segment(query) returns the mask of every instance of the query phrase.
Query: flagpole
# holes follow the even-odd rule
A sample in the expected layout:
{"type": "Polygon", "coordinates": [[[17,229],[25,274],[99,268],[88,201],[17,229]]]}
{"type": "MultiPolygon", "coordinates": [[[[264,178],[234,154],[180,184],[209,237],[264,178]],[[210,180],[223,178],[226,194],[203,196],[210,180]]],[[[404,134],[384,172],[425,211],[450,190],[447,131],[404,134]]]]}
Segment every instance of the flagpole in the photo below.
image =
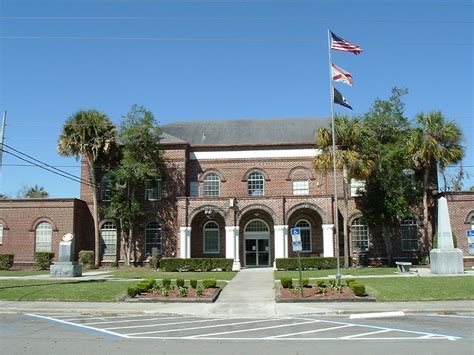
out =
{"type": "Polygon", "coordinates": [[[340,271],[339,238],[338,204],[337,183],[336,154],[336,138],[334,110],[334,90],[332,76],[332,69],[331,46],[331,37],[329,28],[327,29],[328,37],[328,49],[329,71],[329,82],[331,105],[331,115],[332,137],[332,144],[333,166],[334,196],[334,214],[336,245],[335,249],[336,253],[337,268],[336,279],[340,281],[341,277],[340,271]]]}

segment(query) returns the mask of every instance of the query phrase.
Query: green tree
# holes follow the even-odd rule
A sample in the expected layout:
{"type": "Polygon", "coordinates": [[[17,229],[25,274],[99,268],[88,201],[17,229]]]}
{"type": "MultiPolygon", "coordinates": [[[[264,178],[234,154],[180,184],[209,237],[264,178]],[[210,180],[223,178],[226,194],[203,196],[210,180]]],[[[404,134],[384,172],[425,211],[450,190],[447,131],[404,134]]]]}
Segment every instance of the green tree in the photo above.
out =
{"type": "Polygon", "coordinates": [[[37,185],[34,186],[27,189],[29,190],[26,191],[25,196],[27,198],[45,198],[49,197],[49,193],[44,190],[44,188],[37,185]]]}
{"type": "MultiPolygon", "coordinates": [[[[347,115],[335,116],[336,152],[336,168],[342,172],[343,176],[344,216],[343,230],[344,236],[344,266],[349,267],[348,217],[350,190],[351,178],[365,179],[368,175],[371,167],[371,160],[363,158],[362,151],[362,147],[367,143],[368,135],[359,118],[350,119],[347,115]]],[[[320,154],[315,157],[314,164],[316,169],[320,169],[327,172],[332,171],[333,167],[332,136],[332,130],[327,128],[319,128],[316,134],[316,148],[320,150],[320,154]]]]}
{"type": "MultiPolygon", "coordinates": [[[[152,113],[142,106],[133,105],[129,113],[123,117],[119,132],[120,148],[120,161],[116,166],[110,169],[108,173],[111,178],[111,202],[105,209],[106,216],[118,220],[120,225],[122,243],[125,253],[125,263],[129,265],[134,244],[135,229],[143,223],[145,204],[146,195],[152,186],[156,188],[162,177],[162,170],[163,162],[160,141],[161,131],[152,113]]],[[[150,196],[155,200],[159,196],[150,196]]]]}
{"type": "Polygon", "coordinates": [[[70,116],[64,125],[62,133],[59,138],[59,142],[57,148],[59,154],[63,156],[72,156],[86,160],[89,169],[89,182],[92,188],[95,247],[95,265],[99,267],[100,261],[100,243],[97,188],[97,178],[96,165],[105,160],[107,156],[111,153],[115,145],[116,139],[116,131],[115,127],[107,115],[91,108],[90,110],[81,110],[70,116]]]}
{"type": "Polygon", "coordinates": [[[417,194],[416,187],[413,183],[413,176],[408,169],[409,165],[406,159],[406,153],[405,138],[410,128],[409,123],[404,114],[404,106],[401,97],[408,92],[403,89],[393,88],[391,97],[387,100],[377,99],[368,113],[364,117],[364,124],[370,133],[370,144],[364,145],[364,154],[366,158],[373,162],[371,171],[366,180],[365,190],[357,200],[357,205],[370,226],[381,226],[383,235],[388,263],[392,262],[392,238],[401,218],[408,216],[412,207],[415,203],[417,194]]]}
{"type": "Polygon", "coordinates": [[[4,194],[0,194],[0,199],[8,199],[9,197],[8,196],[4,194]]]}
{"type": "Polygon", "coordinates": [[[430,183],[430,173],[437,170],[437,166],[443,171],[447,165],[456,163],[462,160],[464,153],[464,149],[461,143],[462,137],[462,133],[457,124],[453,121],[447,121],[440,111],[433,111],[426,114],[420,113],[416,118],[415,128],[409,133],[406,151],[413,168],[422,173],[423,197],[423,225],[425,237],[427,242],[429,237],[428,233],[429,215],[429,201],[432,190],[434,186],[430,183]]]}

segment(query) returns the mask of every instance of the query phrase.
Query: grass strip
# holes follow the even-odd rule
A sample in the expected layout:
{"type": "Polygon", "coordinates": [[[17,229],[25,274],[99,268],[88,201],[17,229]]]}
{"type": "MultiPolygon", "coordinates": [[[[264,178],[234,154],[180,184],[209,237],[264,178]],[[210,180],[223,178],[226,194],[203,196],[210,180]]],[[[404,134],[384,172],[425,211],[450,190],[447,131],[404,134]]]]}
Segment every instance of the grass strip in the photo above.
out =
{"type": "MultiPolygon", "coordinates": [[[[346,269],[342,268],[340,270],[341,275],[363,276],[378,275],[395,275],[398,269],[394,268],[350,268],[346,269]]],[[[302,277],[314,278],[321,277],[326,277],[330,275],[334,275],[338,272],[336,269],[329,269],[325,270],[302,270],[302,277]]],[[[275,279],[279,279],[285,277],[298,278],[298,271],[274,271],[275,279]]]]}
{"type": "Polygon", "coordinates": [[[208,279],[212,278],[218,280],[231,280],[236,274],[236,272],[229,271],[201,272],[167,272],[157,271],[152,269],[146,268],[128,268],[126,269],[114,270],[111,276],[117,278],[122,278],[126,279],[130,278],[137,279],[162,279],[166,278],[173,279],[181,278],[186,280],[195,279],[199,280],[208,279]]]}

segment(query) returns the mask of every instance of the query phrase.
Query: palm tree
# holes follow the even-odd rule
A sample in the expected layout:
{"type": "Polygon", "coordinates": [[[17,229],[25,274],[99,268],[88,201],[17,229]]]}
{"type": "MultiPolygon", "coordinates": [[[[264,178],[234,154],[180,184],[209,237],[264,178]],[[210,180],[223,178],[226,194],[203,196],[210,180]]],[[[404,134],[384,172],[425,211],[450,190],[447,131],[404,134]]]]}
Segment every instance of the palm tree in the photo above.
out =
{"type": "Polygon", "coordinates": [[[34,187],[31,187],[26,191],[25,196],[27,198],[45,198],[49,197],[49,193],[45,191],[43,187],[39,187],[36,183],[34,187]]]}
{"type": "Polygon", "coordinates": [[[115,127],[107,115],[96,110],[92,109],[79,111],[68,118],[63,127],[63,131],[59,138],[59,142],[57,148],[59,154],[63,156],[73,156],[77,159],[81,158],[86,160],[89,168],[89,181],[92,188],[94,229],[95,239],[95,265],[98,266],[100,262],[100,246],[99,223],[97,195],[97,185],[96,164],[107,156],[111,151],[115,142],[115,127]]]}
{"type": "MultiPolygon", "coordinates": [[[[369,173],[371,164],[369,160],[363,158],[362,150],[362,146],[368,135],[361,122],[358,118],[351,119],[346,115],[335,117],[336,151],[336,166],[338,170],[342,170],[343,176],[343,187],[345,208],[344,213],[344,266],[349,267],[348,219],[350,178],[365,178],[369,173]]],[[[330,171],[333,166],[332,143],[332,133],[330,129],[326,128],[319,128],[316,134],[316,148],[320,150],[320,154],[315,157],[314,162],[315,168],[325,171],[330,171]]]]}
{"type": "Polygon", "coordinates": [[[464,155],[464,149],[461,143],[462,137],[462,133],[457,124],[453,121],[447,121],[440,111],[434,111],[427,114],[420,113],[416,118],[416,126],[409,134],[407,145],[407,154],[414,168],[423,173],[423,226],[427,245],[429,240],[428,231],[429,216],[428,212],[430,180],[430,173],[439,166],[442,170],[448,165],[461,161],[464,155]]]}

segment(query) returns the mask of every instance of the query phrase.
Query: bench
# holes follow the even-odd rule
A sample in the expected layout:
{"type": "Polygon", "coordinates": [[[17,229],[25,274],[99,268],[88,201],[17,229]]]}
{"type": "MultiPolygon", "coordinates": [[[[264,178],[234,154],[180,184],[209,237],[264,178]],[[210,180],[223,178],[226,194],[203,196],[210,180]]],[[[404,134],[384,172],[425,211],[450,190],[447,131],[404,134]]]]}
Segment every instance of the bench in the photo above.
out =
{"type": "Polygon", "coordinates": [[[397,261],[396,263],[398,271],[398,272],[403,273],[408,273],[410,272],[410,268],[412,265],[412,263],[410,262],[401,262],[397,261]]]}

